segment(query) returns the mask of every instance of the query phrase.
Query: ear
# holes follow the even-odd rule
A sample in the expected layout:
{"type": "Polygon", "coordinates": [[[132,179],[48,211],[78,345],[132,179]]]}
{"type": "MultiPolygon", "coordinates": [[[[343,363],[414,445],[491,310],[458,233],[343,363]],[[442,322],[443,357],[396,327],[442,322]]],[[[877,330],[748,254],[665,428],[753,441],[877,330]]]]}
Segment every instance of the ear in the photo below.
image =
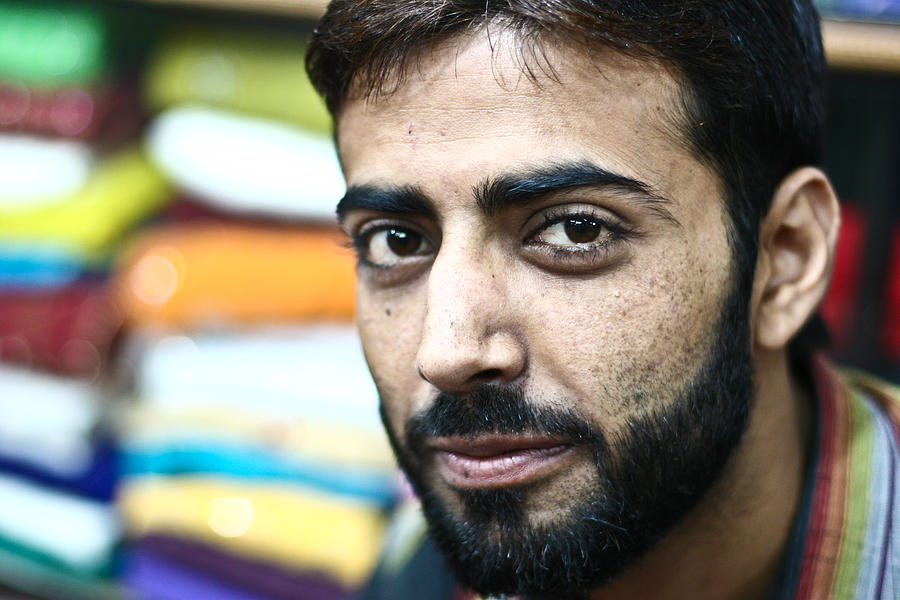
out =
{"type": "Polygon", "coordinates": [[[774,194],[770,210],[761,223],[759,252],[753,292],[754,336],[756,344],[771,351],[783,348],[813,314],[827,291],[832,271],[840,221],[840,209],[835,193],[827,177],[821,170],[811,167],[804,167],[790,173],[781,183],[774,194]]]}

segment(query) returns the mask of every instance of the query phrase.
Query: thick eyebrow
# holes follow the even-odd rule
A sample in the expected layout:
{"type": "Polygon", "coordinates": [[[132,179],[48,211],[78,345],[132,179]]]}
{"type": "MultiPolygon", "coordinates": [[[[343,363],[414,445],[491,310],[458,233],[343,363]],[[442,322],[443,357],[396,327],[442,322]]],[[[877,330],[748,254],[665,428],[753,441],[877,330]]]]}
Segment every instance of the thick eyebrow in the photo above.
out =
{"type": "Polygon", "coordinates": [[[348,212],[359,209],[370,210],[380,212],[418,215],[434,217],[436,213],[432,202],[418,186],[394,186],[356,185],[349,187],[337,205],[336,211],[339,221],[343,221],[348,212]]]}
{"type": "Polygon", "coordinates": [[[659,193],[650,185],[630,177],[607,170],[585,160],[576,162],[564,162],[517,173],[507,174],[486,179],[475,187],[474,193],[477,204],[485,215],[492,217],[511,205],[523,203],[558,192],[584,187],[617,189],[623,192],[665,220],[679,226],[678,221],[667,208],[671,201],[659,193]]]}

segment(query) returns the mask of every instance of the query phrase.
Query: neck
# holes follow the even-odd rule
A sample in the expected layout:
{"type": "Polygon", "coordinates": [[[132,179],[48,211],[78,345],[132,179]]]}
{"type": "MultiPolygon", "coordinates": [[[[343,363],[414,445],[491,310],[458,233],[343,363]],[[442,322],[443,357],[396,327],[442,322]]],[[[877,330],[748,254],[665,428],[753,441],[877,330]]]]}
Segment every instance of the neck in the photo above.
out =
{"type": "Polygon", "coordinates": [[[802,495],[812,430],[811,404],[803,387],[791,377],[785,352],[761,353],[755,357],[755,391],[748,428],[740,445],[730,460],[723,475],[695,509],[650,552],[611,584],[591,595],[594,600],[613,600],[628,598],[737,600],[765,597],[777,574],[802,495]]]}

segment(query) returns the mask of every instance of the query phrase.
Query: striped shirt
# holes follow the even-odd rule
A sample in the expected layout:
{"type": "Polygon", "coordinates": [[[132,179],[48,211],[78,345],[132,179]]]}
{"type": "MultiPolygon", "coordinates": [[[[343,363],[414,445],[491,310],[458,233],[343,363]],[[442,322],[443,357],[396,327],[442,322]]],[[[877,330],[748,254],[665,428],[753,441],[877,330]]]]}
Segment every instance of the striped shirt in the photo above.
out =
{"type": "Polygon", "coordinates": [[[779,600],[847,599],[868,600],[900,598],[900,453],[900,389],[858,372],[844,372],[839,376],[825,360],[816,358],[813,365],[817,396],[818,427],[809,479],[779,580],[770,597],[779,600]]]}

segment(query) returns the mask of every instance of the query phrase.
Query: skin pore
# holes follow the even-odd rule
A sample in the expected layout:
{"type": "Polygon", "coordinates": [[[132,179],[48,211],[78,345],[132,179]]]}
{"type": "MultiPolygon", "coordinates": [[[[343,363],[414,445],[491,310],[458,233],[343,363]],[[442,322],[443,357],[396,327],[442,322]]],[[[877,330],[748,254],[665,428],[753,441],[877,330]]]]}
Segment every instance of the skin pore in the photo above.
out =
{"type": "MultiPolygon", "coordinates": [[[[672,135],[679,86],[663,67],[603,52],[590,56],[565,48],[549,51],[556,76],[525,77],[514,53],[515,36],[482,31],[429,51],[392,95],[349,100],[338,117],[338,146],[349,190],[339,209],[343,225],[360,252],[356,315],[365,353],[383,401],[382,413],[402,452],[410,452],[402,433],[443,394],[464,399],[486,386],[516,388],[538,408],[574,412],[609,439],[619,439],[632,421],[657,412],[690,385],[713,349],[720,315],[733,279],[727,220],[717,177],[672,135]]],[[[595,598],[761,598],[774,577],[800,496],[809,437],[809,406],[789,373],[784,345],[813,309],[824,291],[837,222],[833,193],[820,172],[810,169],[793,173],[779,190],[761,233],[761,249],[748,310],[754,390],[746,432],[712,487],[669,533],[607,585],[592,591],[595,598]]],[[[564,519],[575,495],[598,482],[590,454],[563,444],[563,451],[534,462],[521,516],[531,527],[564,519]]],[[[484,475],[484,461],[468,461],[482,476],[448,464],[461,455],[458,439],[447,448],[427,445],[414,456],[425,486],[456,516],[466,516],[460,487],[510,488],[484,475]]],[[[476,455],[498,453],[509,441],[466,437],[476,455]]],[[[531,440],[537,450],[552,448],[557,439],[531,440]]]]}

